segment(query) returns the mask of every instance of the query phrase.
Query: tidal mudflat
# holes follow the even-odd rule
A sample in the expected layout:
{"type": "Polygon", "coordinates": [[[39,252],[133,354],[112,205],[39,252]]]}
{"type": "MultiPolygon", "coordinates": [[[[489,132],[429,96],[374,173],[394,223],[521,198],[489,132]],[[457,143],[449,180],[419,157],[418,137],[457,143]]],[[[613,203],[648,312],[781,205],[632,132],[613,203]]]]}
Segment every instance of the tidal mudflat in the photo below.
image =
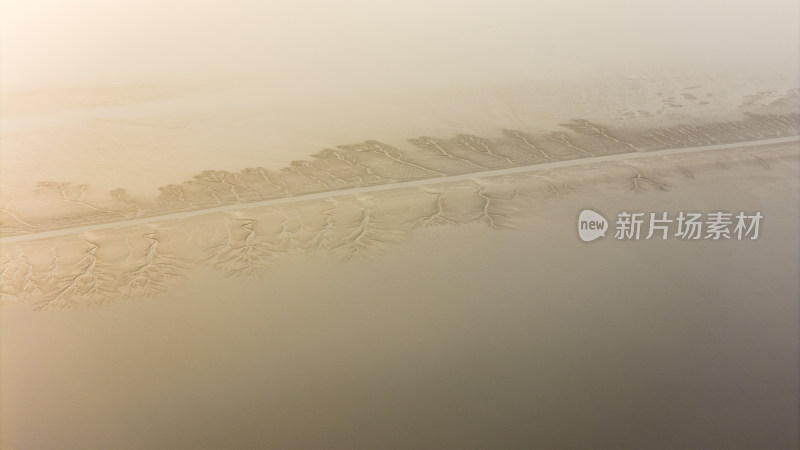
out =
{"type": "Polygon", "coordinates": [[[579,447],[624,448],[661,447],[791,448],[797,445],[797,334],[800,213],[797,92],[792,89],[720,120],[631,122],[567,119],[551,131],[499,128],[495,135],[422,136],[391,144],[376,140],[330,147],[284,166],[202,171],[188,179],[134,194],[121,187],[101,196],[89,181],[38,180],[26,200],[4,199],[0,237],[2,321],[2,436],[4,448],[221,448],[382,448],[579,447]],[[581,243],[576,230],[577,213],[587,207],[612,218],[621,211],[759,212],[764,218],[758,239],[615,239],[610,232],[598,242],[581,243]]]}
{"type": "Polygon", "coordinates": [[[91,184],[40,180],[35,188],[36,202],[2,208],[3,271],[0,278],[1,303],[33,303],[37,309],[69,308],[161,294],[176,282],[189,279],[193,267],[210,264],[231,276],[254,276],[287,255],[333,253],[345,260],[364,255],[371,249],[399,243],[413,229],[433,225],[482,224],[490,228],[512,228],[518,215],[536,215],[541,207],[531,200],[562,196],[588,189],[662,190],[712,168],[723,170],[745,167],[789,176],[796,153],[800,115],[792,110],[798,102],[798,93],[794,89],[754,110],[743,110],[739,119],[647,128],[603,124],[584,119],[565,120],[558,130],[546,133],[507,129],[494,139],[466,133],[444,138],[425,136],[409,139],[402,148],[374,140],[328,148],[278,170],[261,167],[244,168],[239,171],[207,170],[186,181],[158,187],[158,195],[149,198],[129,194],[124,187],[112,190],[105,199],[90,198],[91,184]]]}
{"type": "Polygon", "coordinates": [[[798,299],[800,295],[800,104],[796,1],[766,0],[755,5],[719,0],[659,2],[383,2],[139,0],[135,2],[8,0],[0,2],[0,449],[270,449],[665,448],[786,449],[798,447],[798,299]],[[629,227],[644,218],[640,235],[629,227]]]}
{"type": "Polygon", "coordinates": [[[5,308],[2,317],[4,446],[107,448],[121,444],[134,448],[383,448],[579,447],[588,444],[604,448],[750,446],[787,449],[796,446],[798,246],[790,244],[800,230],[798,211],[786,205],[798,201],[798,147],[792,143],[649,157],[387,190],[232,211],[13,244],[5,250],[6,288],[21,305],[5,308]],[[579,242],[575,227],[576,213],[587,206],[610,216],[622,209],[672,212],[716,208],[761,212],[765,218],[758,240],[659,240],[579,242]]]}

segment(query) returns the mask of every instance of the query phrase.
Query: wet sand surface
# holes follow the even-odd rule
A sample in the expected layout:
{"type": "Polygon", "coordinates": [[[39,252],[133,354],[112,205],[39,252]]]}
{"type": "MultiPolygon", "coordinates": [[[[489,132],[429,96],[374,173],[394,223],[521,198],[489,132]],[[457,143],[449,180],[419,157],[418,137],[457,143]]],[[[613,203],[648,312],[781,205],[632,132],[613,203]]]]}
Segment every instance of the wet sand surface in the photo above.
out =
{"type": "Polygon", "coordinates": [[[377,140],[330,147],[285,166],[206,171],[138,194],[120,187],[105,195],[90,183],[39,180],[28,195],[6,198],[1,211],[0,416],[3,448],[668,448],[795,448],[798,444],[798,310],[800,153],[797,90],[787,90],[760,103],[743,101],[732,114],[692,121],[685,117],[628,122],[567,119],[551,130],[502,128],[491,138],[468,132],[443,137],[421,136],[393,145],[377,140]],[[587,207],[612,220],[621,212],[760,212],[764,218],[759,239],[656,239],[579,241],[576,218],[587,207]]]}
{"type": "Polygon", "coordinates": [[[149,191],[115,189],[107,196],[90,183],[39,180],[27,195],[6,197],[1,212],[0,416],[3,448],[692,448],[795,448],[798,444],[798,310],[800,153],[796,89],[742,101],[734,113],[691,121],[686,116],[638,121],[566,119],[551,130],[503,128],[490,137],[468,132],[441,137],[421,136],[392,145],[377,139],[330,147],[284,166],[205,171],[149,191]],[[576,218],[585,207],[600,212],[612,222],[619,212],[760,212],[764,218],[758,239],[615,239],[612,231],[595,243],[578,239],[576,218]]]}
{"type": "Polygon", "coordinates": [[[138,0],[134,2],[9,0],[0,2],[0,449],[265,449],[663,448],[798,449],[800,262],[800,109],[798,7],[793,0],[766,0],[755,5],[720,0],[568,2],[339,2],[138,0]],[[621,213],[729,214],[761,218],[758,236],[682,239],[672,222],[669,238],[616,239],[614,230],[621,213]],[[605,237],[585,243],[577,220],[586,208],[609,221],[605,237]]]}
{"type": "MultiPolygon", "coordinates": [[[[3,228],[0,281],[0,303],[31,303],[36,310],[69,309],[117,301],[157,296],[194,278],[197,268],[210,265],[232,277],[259,276],[288,257],[332,254],[344,261],[366,256],[370,251],[400,244],[421,227],[480,224],[492,229],[515,228],[520,218],[541,216],[546,203],[597,189],[609,195],[661,191],[719,172],[731,176],[793,179],[796,175],[798,113],[745,114],[743,120],[651,129],[615,129],[578,118],[562,125],[570,131],[545,134],[506,129],[502,141],[466,134],[447,140],[425,137],[410,140],[414,147],[401,149],[376,141],[329,149],[279,171],[255,167],[238,172],[206,171],[186,183],[163,186],[155,199],[134,198],[122,191],[113,196],[113,202],[97,203],[83,197],[89,186],[66,183],[40,183],[41,198],[35,211],[1,210],[10,225],[3,228]]],[[[797,103],[795,93],[783,97],[797,103]]]]}
{"type": "MultiPolygon", "coordinates": [[[[550,180],[484,180],[488,193],[506,184],[537,193],[521,204],[512,226],[503,216],[482,215],[476,187],[463,183],[430,190],[462,196],[459,209],[435,210],[434,194],[425,192],[427,203],[409,209],[468,223],[419,228],[394,246],[381,238],[368,256],[344,262],[336,255],[290,255],[258,277],[231,278],[225,271],[204,267],[187,283],[152,301],[115,302],[90,310],[35,312],[27,308],[6,308],[2,314],[3,448],[531,448],[793,448],[797,446],[798,285],[799,253],[794,241],[800,230],[797,208],[787,207],[798,202],[797,145],[768,150],[782,156],[757,160],[748,153],[721,157],[719,153],[637,167],[657,172],[668,188],[631,188],[629,171],[603,185],[568,183],[573,189],[556,194],[547,187],[597,174],[601,167],[551,175],[550,180]],[[603,240],[587,244],[576,239],[576,212],[588,206],[610,217],[620,210],[665,211],[722,209],[763,212],[762,235],[755,241],[603,240]],[[693,174],[667,172],[678,163],[693,174]]],[[[241,260],[217,261],[221,269],[241,270],[241,260]]],[[[175,229],[189,232],[193,226],[175,223],[175,229]]],[[[615,167],[602,171],[613,179],[615,167]]]]}
{"type": "Polygon", "coordinates": [[[647,126],[598,123],[584,118],[566,119],[555,129],[547,133],[505,128],[500,137],[489,138],[468,133],[445,137],[422,136],[410,139],[399,147],[375,140],[327,148],[306,159],[292,161],[288,166],[277,169],[258,166],[232,171],[213,169],[205,170],[189,179],[159,186],[157,195],[134,194],[125,187],[116,188],[105,194],[95,186],[80,181],[38,180],[28,193],[17,196],[13,195],[17,190],[5,190],[0,215],[0,236],[26,234],[98,223],[123,222],[127,219],[162,216],[178,211],[187,211],[372,186],[472,174],[596,157],[605,158],[615,154],[708,147],[712,148],[725,144],[740,147],[748,143],[791,141],[797,134],[800,115],[797,111],[800,102],[796,88],[770,99],[767,105],[754,108],[746,105],[729,114],[727,120],[687,120],[669,127],[655,119],[647,126]]]}

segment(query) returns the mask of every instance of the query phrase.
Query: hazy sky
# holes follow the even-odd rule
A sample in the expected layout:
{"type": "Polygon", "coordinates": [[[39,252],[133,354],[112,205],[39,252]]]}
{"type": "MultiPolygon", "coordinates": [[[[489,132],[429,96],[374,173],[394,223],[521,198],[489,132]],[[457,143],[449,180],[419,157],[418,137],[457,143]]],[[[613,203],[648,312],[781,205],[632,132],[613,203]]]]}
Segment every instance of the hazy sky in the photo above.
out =
{"type": "Polygon", "coordinates": [[[56,0],[4,0],[1,9],[2,80],[6,87],[130,82],[154,79],[200,79],[243,75],[349,83],[360,81],[390,85],[399,81],[438,86],[566,76],[601,70],[635,70],[641,67],[670,68],[695,73],[781,71],[796,69],[798,62],[798,6],[796,0],[737,1],[725,0],[648,1],[622,0],[574,2],[548,1],[446,1],[410,0],[402,3],[358,0],[344,2],[326,1],[116,0],[82,0],[67,2],[56,0]]]}

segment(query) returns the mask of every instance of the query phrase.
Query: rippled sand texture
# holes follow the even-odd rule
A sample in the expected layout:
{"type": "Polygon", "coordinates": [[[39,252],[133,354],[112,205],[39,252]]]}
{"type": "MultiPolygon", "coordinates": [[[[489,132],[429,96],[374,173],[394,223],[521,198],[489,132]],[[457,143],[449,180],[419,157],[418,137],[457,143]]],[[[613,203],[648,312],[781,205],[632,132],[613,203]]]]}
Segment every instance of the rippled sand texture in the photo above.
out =
{"type": "Polygon", "coordinates": [[[207,170],[184,182],[161,186],[157,198],[142,198],[132,195],[123,187],[111,191],[105,200],[87,199],[92,186],[79,181],[43,180],[38,182],[36,203],[4,205],[0,210],[0,236],[9,236],[55,229],[161,215],[178,211],[186,211],[354,188],[488,171],[630,152],[643,152],[662,149],[703,146],[793,136],[797,134],[800,115],[787,109],[782,103],[797,104],[797,92],[792,92],[774,102],[774,109],[783,113],[746,113],[742,120],[678,125],[665,128],[644,129],[606,125],[583,119],[574,119],[563,124],[561,129],[548,133],[531,133],[520,130],[505,129],[500,137],[485,137],[468,134],[440,138],[426,136],[410,139],[407,146],[399,148],[375,140],[325,149],[307,160],[299,160],[278,171],[262,167],[247,168],[237,172],[207,170]]]}
{"type": "MultiPolygon", "coordinates": [[[[537,216],[551,202],[588,191],[621,192],[661,190],[720,171],[732,176],[790,179],[798,177],[798,144],[793,142],[746,147],[641,157],[539,170],[534,165],[529,170],[503,175],[483,176],[478,172],[466,179],[443,182],[427,178],[418,185],[352,193],[331,191],[323,198],[299,199],[278,204],[243,208],[161,220],[126,226],[102,227],[55,237],[3,244],[0,286],[3,304],[25,302],[41,310],[83,307],[121,299],[152,297],[190,278],[198,266],[207,265],[231,277],[262,275],[284,258],[325,253],[347,260],[399,244],[417,228],[433,226],[472,225],[491,228],[514,228],[518,221],[537,216]]],[[[528,157],[531,164],[559,157],[553,147],[539,146],[519,132],[509,132],[532,151],[523,153],[522,147],[490,147],[488,141],[474,137],[461,137],[466,143],[489,150],[468,152],[462,148],[458,157],[443,150],[447,143],[430,139],[424,144],[442,149],[437,158],[419,158],[421,167],[436,167],[437,159],[462,161],[461,171],[468,171],[470,163],[483,170],[517,149],[516,159],[528,157]]],[[[289,173],[302,180],[298,165],[277,176],[264,173],[249,183],[237,182],[231,174],[189,182],[190,187],[206,186],[207,191],[176,187],[175,202],[185,202],[187,208],[194,206],[193,195],[236,201],[238,192],[255,194],[269,186],[288,186],[289,173]]],[[[398,151],[374,142],[357,148],[338,149],[343,162],[365,154],[364,163],[343,165],[354,172],[360,167],[359,177],[378,183],[384,182],[407,164],[382,169],[378,162],[406,160],[398,151]]],[[[422,176],[422,168],[402,173],[422,176]]],[[[617,151],[628,144],[618,142],[617,151]]],[[[604,139],[617,142],[612,135],[604,139]]],[[[565,151],[559,155],[577,155],[565,151]]]]}
{"type": "MultiPolygon", "coordinates": [[[[607,448],[739,448],[792,448],[797,446],[797,237],[800,225],[800,104],[796,90],[748,95],[734,112],[712,116],[651,117],[617,111],[623,118],[559,120],[551,131],[512,126],[392,141],[375,139],[330,147],[282,167],[248,164],[234,170],[206,170],[147,191],[124,183],[108,192],[98,179],[36,179],[35,194],[0,198],[0,297],[2,329],[2,446],[47,448],[223,448],[607,448]],[[615,240],[612,233],[590,244],[579,241],[575,220],[583,208],[595,209],[611,220],[621,211],[763,212],[764,218],[758,240],[615,240]]],[[[664,109],[682,109],[704,100],[666,96],[664,109]]]]}
{"type": "Polygon", "coordinates": [[[238,171],[206,170],[187,180],[159,187],[156,196],[132,195],[122,186],[104,198],[82,181],[39,180],[34,203],[7,201],[0,211],[0,302],[4,305],[27,302],[39,310],[75,308],[118,300],[154,297],[192,278],[199,267],[209,266],[230,277],[263,275],[286,257],[331,254],[343,260],[366,257],[373,251],[401,244],[417,227],[471,225],[493,228],[514,228],[520,220],[538,217],[548,203],[592,189],[614,192],[662,191],[717,170],[748,176],[796,178],[800,117],[797,89],[779,95],[762,93],[745,97],[737,118],[723,121],[707,120],[659,127],[615,121],[610,124],[584,119],[564,120],[558,129],[545,133],[506,128],[494,136],[463,134],[442,137],[420,136],[397,146],[374,140],[328,148],[279,170],[256,166],[238,171]]]}
{"type": "Polygon", "coordinates": [[[796,0],[584,1],[348,1],[0,0],[0,449],[104,449],[798,449],[800,237],[800,17],[796,0]],[[653,213],[677,218],[680,212],[700,213],[707,233],[714,212],[732,213],[731,239],[646,238],[653,213]],[[586,208],[608,219],[610,228],[602,238],[584,243],[576,222],[586,208]],[[641,239],[616,239],[617,219],[624,211],[643,214],[641,239]],[[738,213],[761,217],[758,239],[737,238],[738,213]]]}
{"type": "Polygon", "coordinates": [[[4,448],[502,448],[797,448],[798,280],[800,213],[797,209],[800,159],[796,142],[675,154],[656,154],[613,161],[417,185],[234,210],[4,245],[4,283],[24,304],[2,310],[2,415],[4,448]],[[759,240],[579,241],[575,226],[577,213],[587,206],[611,218],[619,211],[762,211],[764,219],[759,240]],[[115,301],[163,292],[155,301],[115,301]],[[38,309],[82,308],[76,311],[30,311],[38,309]],[[81,306],[110,301],[90,310],[81,306]]]}

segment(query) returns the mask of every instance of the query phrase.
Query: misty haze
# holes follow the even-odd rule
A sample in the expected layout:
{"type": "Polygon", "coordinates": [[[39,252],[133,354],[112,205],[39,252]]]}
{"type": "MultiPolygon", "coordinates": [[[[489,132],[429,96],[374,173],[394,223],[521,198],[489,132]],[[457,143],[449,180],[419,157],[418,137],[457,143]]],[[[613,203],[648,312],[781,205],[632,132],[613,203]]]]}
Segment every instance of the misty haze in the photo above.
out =
{"type": "Polygon", "coordinates": [[[800,9],[795,1],[560,2],[255,2],[8,0],[0,5],[0,440],[2,449],[435,448],[797,448],[800,267],[800,84],[798,80],[800,9]],[[697,234],[687,231],[684,217],[701,217],[697,234]],[[625,227],[637,216],[643,219],[640,235],[625,227]]]}

